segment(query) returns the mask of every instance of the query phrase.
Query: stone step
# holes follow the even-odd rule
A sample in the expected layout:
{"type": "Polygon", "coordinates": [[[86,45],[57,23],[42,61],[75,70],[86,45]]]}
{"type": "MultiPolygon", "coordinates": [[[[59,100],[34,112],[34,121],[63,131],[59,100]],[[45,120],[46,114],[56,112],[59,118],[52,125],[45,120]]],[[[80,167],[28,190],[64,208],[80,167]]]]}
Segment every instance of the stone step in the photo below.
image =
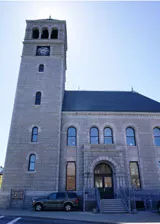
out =
{"type": "Polygon", "coordinates": [[[101,213],[128,213],[128,211],[124,210],[126,211],[117,211],[111,210],[113,211],[101,211],[101,213]]]}
{"type": "Polygon", "coordinates": [[[126,209],[124,208],[106,208],[108,209],[105,208],[100,209],[103,211],[111,211],[112,210],[116,211],[121,210],[126,211],[126,209]]]}
{"type": "Polygon", "coordinates": [[[128,212],[125,207],[121,200],[122,199],[102,199],[100,202],[100,207],[101,213],[126,213],[128,212]]]}
{"type": "Polygon", "coordinates": [[[113,206],[115,207],[111,206],[101,206],[101,208],[106,209],[125,209],[125,207],[123,206],[113,206]]]}
{"type": "Polygon", "coordinates": [[[125,207],[121,205],[117,206],[111,206],[107,205],[109,206],[102,206],[100,207],[107,208],[113,208],[111,209],[116,208],[114,209],[118,208],[122,208],[125,207]]]}
{"type": "Polygon", "coordinates": [[[101,205],[121,205],[123,203],[121,202],[101,202],[101,205]]]}
{"type": "Polygon", "coordinates": [[[118,199],[113,200],[115,199],[109,200],[106,199],[105,201],[104,199],[99,201],[102,203],[111,203],[109,204],[115,203],[113,204],[117,203],[121,203],[123,201],[121,200],[116,200],[118,199]]]}
{"type": "Polygon", "coordinates": [[[112,204],[108,203],[102,203],[99,205],[104,206],[114,206],[112,207],[117,206],[121,206],[123,204],[121,203],[110,203],[112,204]]]}

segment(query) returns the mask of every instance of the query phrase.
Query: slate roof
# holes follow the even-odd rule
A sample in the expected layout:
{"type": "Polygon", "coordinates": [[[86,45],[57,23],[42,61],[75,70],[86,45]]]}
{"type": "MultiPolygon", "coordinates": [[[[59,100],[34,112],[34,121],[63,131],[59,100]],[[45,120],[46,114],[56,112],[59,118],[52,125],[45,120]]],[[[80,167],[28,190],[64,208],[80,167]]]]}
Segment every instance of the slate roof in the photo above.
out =
{"type": "Polygon", "coordinates": [[[63,103],[62,111],[94,111],[119,112],[160,112],[160,103],[140,94],[139,93],[130,91],[131,92],[123,91],[65,91],[63,103]]]}

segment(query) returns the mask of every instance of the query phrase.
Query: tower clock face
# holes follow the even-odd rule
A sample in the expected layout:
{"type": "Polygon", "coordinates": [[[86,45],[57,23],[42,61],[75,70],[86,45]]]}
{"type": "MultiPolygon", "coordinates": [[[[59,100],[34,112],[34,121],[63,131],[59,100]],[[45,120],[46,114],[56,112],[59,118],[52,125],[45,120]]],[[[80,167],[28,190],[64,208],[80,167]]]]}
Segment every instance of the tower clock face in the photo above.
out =
{"type": "Polygon", "coordinates": [[[36,55],[39,56],[49,56],[50,54],[50,47],[48,46],[37,46],[37,48],[36,55]]]}

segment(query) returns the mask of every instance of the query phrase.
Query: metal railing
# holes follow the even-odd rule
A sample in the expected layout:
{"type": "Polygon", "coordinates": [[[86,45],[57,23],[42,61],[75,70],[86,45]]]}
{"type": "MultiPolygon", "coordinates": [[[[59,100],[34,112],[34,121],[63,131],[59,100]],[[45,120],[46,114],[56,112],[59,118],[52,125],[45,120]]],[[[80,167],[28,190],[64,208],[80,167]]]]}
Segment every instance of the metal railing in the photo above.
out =
{"type": "Polygon", "coordinates": [[[85,188],[84,186],[83,191],[83,211],[87,210],[86,209],[86,205],[85,207],[86,203],[86,199],[92,200],[96,200],[97,210],[99,213],[100,211],[100,194],[98,188],[85,188]]]}
{"type": "Polygon", "coordinates": [[[131,208],[129,194],[129,189],[123,187],[119,187],[119,197],[121,198],[122,202],[124,205],[126,209],[129,213],[131,212],[131,208]]]}
{"type": "Polygon", "coordinates": [[[96,200],[97,202],[96,189],[97,188],[88,188],[84,187],[83,190],[83,211],[87,210],[86,209],[86,205],[85,207],[86,203],[86,199],[92,200],[96,200]]]}
{"type": "Polygon", "coordinates": [[[134,189],[134,193],[135,201],[143,201],[144,205],[145,212],[146,211],[152,211],[156,210],[156,205],[157,203],[160,199],[160,191],[155,189],[134,189]]]}
{"type": "Polygon", "coordinates": [[[153,189],[138,189],[134,187],[127,188],[121,187],[120,186],[118,193],[118,197],[120,197],[124,205],[129,212],[137,212],[137,209],[141,209],[137,206],[139,205],[135,202],[143,202],[143,209],[146,211],[152,211],[156,210],[156,205],[157,203],[160,199],[160,191],[153,189]]]}
{"type": "Polygon", "coordinates": [[[101,213],[100,200],[100,194],[98,188],[97,187],[95,188],[96,198],[97,206],[97,210],[101,213]]]}
{"type": "MultiPolygon", "coordinates": [[[[122,186],[117,189],[117,198],[120,198],[125,207],[128,212],[137,212],[138,206],[137,201],[142,201],[144,204],[144,210],[149,211],[153,211],[156,209],[156,205],[157,203],[160,199],[160,191],[152,189],[153,190],[145,189],[137,189],[133,187],[122,187],[122,186]]],[[[96,201],[97,209],[100,213],[101,212],[100,203],[100,194],[98,188],[88,188],[84,187],[83,190],[83,211],[87,210],[86,209],[86,201],[96,201]]]]}
{"type": "Polygon", "coordinates": [[[129,197],[131,209],[134,213],[135,212],[137,211],[136,204],[135,192],[135,188],[134,187],[130,187],[132,188],[129,188],[129,197]]]}

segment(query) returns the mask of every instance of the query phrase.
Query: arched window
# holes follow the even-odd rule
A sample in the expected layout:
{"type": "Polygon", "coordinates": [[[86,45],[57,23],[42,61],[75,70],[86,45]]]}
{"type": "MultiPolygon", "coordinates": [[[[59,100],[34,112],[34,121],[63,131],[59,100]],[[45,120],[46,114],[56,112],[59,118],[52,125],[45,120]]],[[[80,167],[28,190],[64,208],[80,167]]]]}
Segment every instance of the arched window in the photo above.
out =
{"type": "Polygon", "coordinates": [[[38,128],[37,127],[33,127],[32,129],[31,142],[37,142],[38,138],[38,128]]]}
{"type": "Polygon", "coordinates": [[[113,133],[111,128],[107,127],[104,129],[104,144],[113,144],[113,133]]]}
{"type": "Polygon", "coordinates": [[[154,139],[155,144],[156,146],[160,146],[160,128],[157,127],[153,129],[154,139]]]}
{"type": "Polygon", "coordinates": [[[100,163],[102,164],[99,164],[95,167],[94,172],[94,174],[101,175],[112,174],[112,170],[110,166],[104,163],[100,163]]]}
{"type": "Polygon", "coordinates": [[[31,154],[29,157],[28,171],[35,171],[35,168],[36,156],[35,154],[31,154]]]}
{"type": "Polygon", "coordinates": [[[76,144],[76,140],[77,136],[75,135],[77,135],[76,130],[77,129],[73,127],[69,127],[67,133],[67,145],[70,146],[76,146],[77,142],[76,144]]]}
{"type": "Polygon", "coordinates": [[[40,105],[41,103],[41,92],[36,92],[35,101],[35,105],[40,105]]]}
{"type": "Polygon", "coordinates": [[[45,65],[41,64],[40,63],[38,71],[40,72],[44,72],[44,66],[45,65]]]}
{"type": "Polygon", "coordinates": [[[38,28],[34,28],[32,31],[32,38],[34,39],[38,39],[39,37],[39,32],[38,28]]]}
{"type": "Polygon", "coordinates": [[[99,144],[99,132],[98,128],[94,127],[93,126],[90,130],[90,144],[99,144]]]}
{"type": "Polygon", "coordinates": [[[127,145],[130,146],[135,146],[136,144],[135,136],[135,132],[133,128],[129,127],[126,129],[126,135],[127,145]]]}
{"type": "Polygon", "coordinates": [[[41,38],[44,39],[48,39],[49,35],[48,29],[46,28],[42,30],[41,38]]]}
{"type": "Polygon", "coordinates": [[[57,39],[58,37],[58,29],[57,28],[53,28],[52,31],[51,35],[51,39],[57,39]]]}

